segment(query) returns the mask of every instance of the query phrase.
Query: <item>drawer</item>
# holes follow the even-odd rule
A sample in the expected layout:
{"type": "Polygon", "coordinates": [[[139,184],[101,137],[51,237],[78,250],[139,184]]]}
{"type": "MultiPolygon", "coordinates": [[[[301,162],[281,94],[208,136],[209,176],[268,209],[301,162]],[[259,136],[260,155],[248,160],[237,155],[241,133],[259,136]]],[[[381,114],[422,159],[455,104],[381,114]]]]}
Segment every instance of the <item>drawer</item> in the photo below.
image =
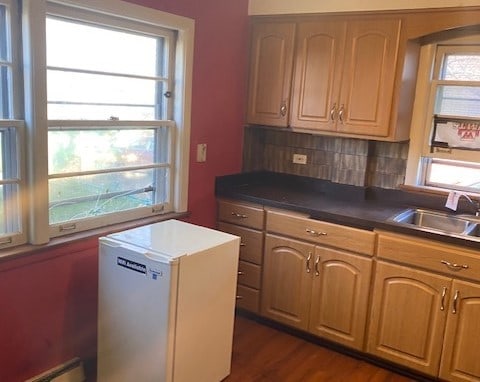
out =
{"type": "Polygon", "coordinates": [[[225,232],[241,237],[240,250],[240,255],[239,253],[240,260],[243,260],[260,265],[262,264],[263,254],[263,233],[259,231],[226,223],[220,222],[218,224],[218,229],[225,232]]]}
{"type": "Polygon", "coordinates": [[[255,205],[245,204],[233,202],[225,200],[218,200],[218,220],[248,227],[263,230],[264,222],[264,212],[263,207],[255,205]]]}
{"type": "Polygon", "coordinates": [[[238,283],[242,285],[247,286],[258,289],[260,289],[261,281],[261,266],[257,265],[243,261],[239,261],[238,268],[238,283]]]}
{"type": "Polygon", "coordinates": [[[259,307],[260,295],[259,290],[241,285],[237,285],[237,298],[236,305],[237,307],[257,313],[259,312],[259,307]]]}
{"type": "Polygon", "coordinates": [[[368,255],[373,255],[375,242],[375,233],[370,231],[309,219],[306,215],[280,211],[276,210],[267,210],[267,217],[266,228],[268,232],[273,232],[322,245],[330,246],[355,252],[368,255]]]}
{"type": "Polygon", "coordinates": [[[378,232],[377,257],[415,266],[429,270],[446,274],[456,277],[460,277],[472,279],[476,281],[480,281],[480,252],[453,245],[445,244],[431,240],[418,238],[407,235],[395,234],[387,232],[378,232]]]}

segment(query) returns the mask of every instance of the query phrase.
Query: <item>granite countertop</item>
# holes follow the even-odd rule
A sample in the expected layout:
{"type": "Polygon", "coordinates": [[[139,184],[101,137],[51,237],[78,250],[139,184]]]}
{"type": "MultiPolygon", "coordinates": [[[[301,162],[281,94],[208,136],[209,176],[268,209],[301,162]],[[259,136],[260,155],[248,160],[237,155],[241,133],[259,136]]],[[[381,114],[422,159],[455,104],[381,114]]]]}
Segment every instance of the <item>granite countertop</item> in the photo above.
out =
{"type": "Polygon", "coordinates": [[[215,187],[216,196],[246,201],[272,207],[305,213],[314,219],[370,230],[377,228],[399,233],[408,234],[472,248],[480,249],[480,241],[434,233],[413,228],[393,222],[390,218],[408,208],[416,207],[448,211],[444,206],[445,202],[444,197],[439,197],[414,194],[399,190],[390,190],[366,187],[360,187],[338,184],[323,180],[292,175],[268,172],[250,172],[217,177],[215,187]]]}

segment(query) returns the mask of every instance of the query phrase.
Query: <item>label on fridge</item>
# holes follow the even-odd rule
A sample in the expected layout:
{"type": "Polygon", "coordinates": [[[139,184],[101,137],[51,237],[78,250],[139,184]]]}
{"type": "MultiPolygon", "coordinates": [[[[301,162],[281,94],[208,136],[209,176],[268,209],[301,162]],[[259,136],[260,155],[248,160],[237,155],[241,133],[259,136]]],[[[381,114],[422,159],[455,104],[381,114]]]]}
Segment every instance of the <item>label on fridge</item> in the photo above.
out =
{"type": "Polygon", "coordinates": [[[146,274],[147,270],[146,265],[139,263],[133,261],[122,257],[117,257],[117,265],[121,266],[128,269],[144,274],[146,274]]]}

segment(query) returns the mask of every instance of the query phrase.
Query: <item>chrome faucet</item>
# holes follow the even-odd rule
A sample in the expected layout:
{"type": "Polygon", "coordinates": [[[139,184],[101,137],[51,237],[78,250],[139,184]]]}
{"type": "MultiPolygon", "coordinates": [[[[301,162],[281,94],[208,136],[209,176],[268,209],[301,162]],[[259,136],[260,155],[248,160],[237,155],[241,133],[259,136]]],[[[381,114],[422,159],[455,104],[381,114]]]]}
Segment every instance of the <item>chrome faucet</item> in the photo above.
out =
{"type": "Polygon", "coordinates": [[[469,195],[463,192],[453,191],[451,191],[448,196],[447,201],[445,206],[455,211],[457,210],[458,202],[461,196],[464,196],[471,205],[475,207],[475,216],[478,217],[480,216],[480,202],[476,200],[472,200],[469,195]]]}
{"type": "Polygon", "coordinates": [[[480,216],[480,202],[476,200],[475,201],[470,198],[467,194],[462,193],[460,196],[460,197],[463,196],[469,201],[469,203],[475,207],[475,216],[478,217],[480,216]]]}

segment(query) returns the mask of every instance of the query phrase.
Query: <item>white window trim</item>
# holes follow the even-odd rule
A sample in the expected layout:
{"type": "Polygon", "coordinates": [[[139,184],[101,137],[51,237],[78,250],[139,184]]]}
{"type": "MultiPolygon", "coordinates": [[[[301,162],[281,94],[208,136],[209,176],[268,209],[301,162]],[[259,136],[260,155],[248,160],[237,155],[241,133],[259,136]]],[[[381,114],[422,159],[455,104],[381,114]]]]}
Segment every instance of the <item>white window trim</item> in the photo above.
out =
{"type": "Polygon", "coordinates": [[[25,113],[27,142],[36,142],[27,146],[27,159],[29,199],[29,240],[30,244],[43,244],[48,242],[50,238],[48,226],[48,175],[47,140],[48,128],[47,123],[46,78],[45,20],[48,4],[65,5],[82,10],[88,10],[122,18],[178,31],[175,64],[175,84],[173,117],[177,127],[174,139],[175,153],[172,183],[176,192],[172,195],[173,211],[178,212],[187,212],[190,130],[194,35],[194,20],[145,7],[117,0],[107,0],[87,2],[79,0],[23,0],[24,73],[25,89],[25,113]]]}
{"type": "MultiPolygon", "coordinates": [[[[424,183],[421,158],[424,157],[434,157],[440,159],[454,160],[470,162],[478,162],[478,152],[474,152],[466,150],[451,149],[446,152],[435,152],[434,156],[430,152],[430,138],[431,131],[430,127],[432,123],[435,98],[435,95],[431,93],[435,61],[435,57],[437,53],[437,43],[422,46],[420,52],[419,64],[415,97],[410,134],[409,152],[407,161],[405,183],[406,185],[425,188],[427,189],[433,187],[423,186],[424,183]]],[[[451,44],[472,43],[472,37],[464,37],[441,42],[441,45],[451,44]]],[[[478,45],[478,36],[473,37],[478,45]]]]}

